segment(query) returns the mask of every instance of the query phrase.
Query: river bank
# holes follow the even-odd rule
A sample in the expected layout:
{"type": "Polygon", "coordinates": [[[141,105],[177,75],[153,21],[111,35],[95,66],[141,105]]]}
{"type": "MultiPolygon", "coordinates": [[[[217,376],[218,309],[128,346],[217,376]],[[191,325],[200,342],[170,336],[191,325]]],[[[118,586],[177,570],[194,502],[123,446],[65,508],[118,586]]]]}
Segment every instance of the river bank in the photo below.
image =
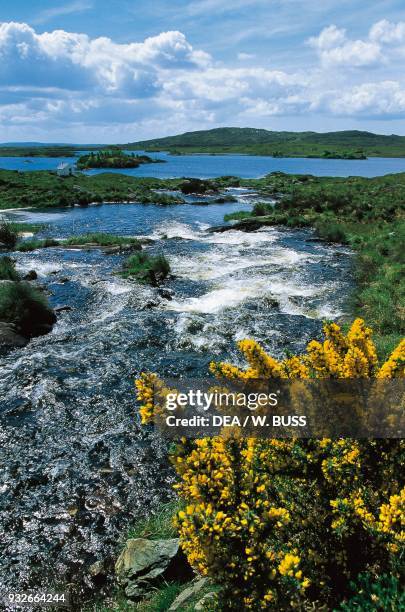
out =
{"type": "MultiPolygon", "coordinates": [[[[18,349],[0,358],[2,377],[0,381],[2,433],[2,571],[4,587],[38,588],[59,581],[73,584],[81,597],[99,590],[88,569],[96,562],[114,557],[125,527],[155,508],[170,495],[173,474],[167,463],[166,444],[137,424],[133,380],[142,370],[157,370],[163,375],[205,376],[213,354],[225,358],[240,335],[258,338],[277,354],[301,350],[308,339],[319,335],[322,319],[342,316],[351,290],[351,253],[344,247],[313,242],[310,230],[266,228],[249,234],[234,229],[221,236],[208,233],[208,227],[221,224],[224,215],[241,209],[250,210],[259,197],[250,190],[239,188],[230,192],[238,201],[197,207],[190,203],[168,207],[134,204],[24,211],[7,215],[11,219],[44,225],[36,238],[57,240],[96,230],[150,241],[145,248],[150,255],[166,254],[174,275],[165,282],[165,298],[158,289],[117,276],[126,256],[119,253],[105,255],[101,250],[69,250],[62,246],[12,254],[20,274],[35,269],[53,308],[70,307],[59,314],[57,322],[49,336],[33,339],[25,349],[18,349]]],[[[210,196],[197,196],[199,201],[210,196]]]]}

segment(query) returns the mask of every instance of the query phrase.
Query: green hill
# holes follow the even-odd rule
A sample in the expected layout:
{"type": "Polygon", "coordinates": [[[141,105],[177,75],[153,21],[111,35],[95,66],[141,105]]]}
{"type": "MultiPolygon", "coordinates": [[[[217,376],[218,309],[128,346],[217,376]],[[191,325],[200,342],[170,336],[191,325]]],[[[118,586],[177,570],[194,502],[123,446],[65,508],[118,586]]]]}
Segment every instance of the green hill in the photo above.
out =
{"type": "Polygon", "coordinates": [[[293,156],[339,158],[363,158],[363,156],[398,157],[405,157],[405,136],[375,134],[365,131],[346,131],[322,133],[312,132],[288,132],[271,131],[263,129],[226,127],[208,130],[189,132],[174,136],[130,143],[122,148],[152,151],[165,150],[180,154],[201,152],[206,153],[241,153],[267,155],[273,155],[281,157],[293,156]]]}

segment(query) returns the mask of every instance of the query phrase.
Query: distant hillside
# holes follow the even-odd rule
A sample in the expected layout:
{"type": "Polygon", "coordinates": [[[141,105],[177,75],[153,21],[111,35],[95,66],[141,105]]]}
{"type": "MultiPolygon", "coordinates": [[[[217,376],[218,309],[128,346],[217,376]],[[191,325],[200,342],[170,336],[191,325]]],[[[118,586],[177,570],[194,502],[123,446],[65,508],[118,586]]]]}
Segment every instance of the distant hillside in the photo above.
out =
{"type": "Polygon", "coordinates": [[[262,129],[230,127],[184,133],[180,135],[131,143],[124,146],[129,149],[160,150],[168,150],[178,154],[195,152],[218,153],[242,153],[281,156],[348,157],[352,156],[360,159],[362,153],[369,156],[405,157],[405,136],[389,135],[379,135],[364,131],[345,131],[324,133],[310,132],[279,132],[262,129]]]}

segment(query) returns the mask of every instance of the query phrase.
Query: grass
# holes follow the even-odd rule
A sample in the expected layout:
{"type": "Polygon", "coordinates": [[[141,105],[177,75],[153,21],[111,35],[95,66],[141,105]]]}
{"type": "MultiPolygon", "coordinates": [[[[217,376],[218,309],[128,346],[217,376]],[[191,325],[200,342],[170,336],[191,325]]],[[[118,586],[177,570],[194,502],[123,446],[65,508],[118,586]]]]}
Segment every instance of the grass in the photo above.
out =
{"type": "Polygon", "coordinates": [[[10,249],[14,248],[18,238],[18,235],[14,228],[11,225],[11,224],[3,220],[0,225],[0,244],[4,245],[5,247],[10,249]]]}
{"type": "Polygon", "coordinates": [[[45,325],[52,325],[55,321],[54,315],[50,308],[46,297],[37,289],[28,283],[22,282],[14,282],[0,285],[0,321],[2,321],[14,324],[20,332],[26,337],[31,337],[37,334],[38,326],[45,325]]]}
{"type": "Polygon", "coordinates": [[[4,256],[0,258],[0,280],[6,280],[17,281],[20,279],[19,275],[15,269],[14,262],[8,257],[4,256]]]}
{"type": "Polygon", "coordinates": [[[147,538],[152,540],[173,538],[177,537],[177,533],[173,524],[173,518],[177,512],[181,509],[181,504],[179,500],[175,500],[161,505],[156,512],[145,517],[139,520],[133,525],[129,529],[126,535],[125,540],[133,538],[147,538]]]}
{"type": "Polygon", "coordinates": [[[94,202],[127,202],[152,203],[166,205],[184,203],[183,198],[165,193],[155,193],[160,189],[177,190],[182,183],[182,179],[174,179],[162,180],[151,178],[129,176],[124,174],[107,172],[90,176],[80,174],[76,176],[60,177],[54,172],[48,171],[40,171],[20,172],[8,170],[0,170],[0,209],[32,207],[37,208],[64,207],[73,206],[78,204],[84,206],[94,202]]]}
{"type": "Polygon", "coordinates": [[[128,278],[135,277],[138,281],[155,285],[165,279],[170,272],[170,264],[164,255],[152,256],[145,252],[141,252],[135,254],[128,258],[124,264],[124,268],[121,274],[124,278],[128,278]]]}
{"type": "Polygon", "coordinates": [[[132,237],[118,236],[105,233],[98,232],[94,233],[89,233],[77,236],[73,236],[63,241],[63,244],[69,245],[73,245],[96,244],[100,246],[118,246],[129,245],[141,248],[141,245],[138,239],[132,237]]]}
{"type": "Polygon", "coordinates": [[[26,252],[33,251],[33,250],[51,247],[60,246],[60,242],[50,238],[44,239],[30,239],[19,242],[15,247],[15,251],[26,252]]]}
{"type": "Polygon", "coordinates": [[[135,249],[142,249],[141,244],[138,239],[131,237],[119,236],[98,232],[96,233],[89,233],[70,237],[65,240],[56,240],[51,238],[41,239],[30,239],[19,242],[15,247],[16,251],[26,252],[38,249],[53,247],[73,246],[96,245],[101,247],[118,246],[130,246],[135,249]]]}

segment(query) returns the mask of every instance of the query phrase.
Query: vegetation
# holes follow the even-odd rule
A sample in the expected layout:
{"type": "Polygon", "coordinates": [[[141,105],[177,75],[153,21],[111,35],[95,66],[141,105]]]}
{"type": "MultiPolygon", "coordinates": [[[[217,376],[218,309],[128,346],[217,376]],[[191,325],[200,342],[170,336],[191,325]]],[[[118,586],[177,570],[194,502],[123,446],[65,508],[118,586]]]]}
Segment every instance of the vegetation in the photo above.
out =
{"type": "Polygon", "coordinates": [[[119,149],[112,149],[110,150],[105,150],[82,155],[77,161],[77,167],[82,170],[94,168],[118,168],[122,169],[129,168],[136,168],[145,163],[155,163],[163,160],[155,160],[145,155],[126,154],[125,152],[119,149]]]}
{"type": "Polygon", "coordinates": [[[153,178],[133,177],[117,173],[104,173],[93,176],[82,175],[65,177],[58,177],[55,172],[45,171],[19,172],[15,171],[0,170],[0,209],[32,207],[36,208],[61,207],[79,205],[85,206],[95,202],[134,202],[167,205],[183,203],[183,199],[166,193],[157,192],[158,188],[176,189],[181,185],[182,180],[172,180],[162,181],[153,178]]]}
{"type": "Polygon", "coordinates": [[[0,281],[5,280],[18,281],[20,277],[16,270],[15,271],[15,266],[13,262],[9,257],[4,256],[0,258],[0,281]]]}
{"type": "Polygon", "coordinates": [[[162,539],[167,539],[177,537],[177,532],[174,525],[174,518],[176,514],[181,508],[179,500],[176,499],[163,504],[153,513],[139,520],[133,525],[129,529],[126,535],[125,539],[135,538],[162,539]]]}
{"type": "Polygon", "coordinates": [[[59,146],[56,145],[52,146],[30,146],[32,147],[21,145],[23,146],[0,146],[0,157],[56,157],[54,158],[63,157],[72,157],[75,155],[75,151],[73,147],[59,146]]]}
{"type": "Polygon", "coordinates": [[[128,258],[124,264],[124,269],[121,273],[122,276],[126,278],[135,277],[139,282],[148,283],[156,286],[166,278],[170,272],[170,265],[164,255],[152,256],[145,252],[141,252],[135,254],[128,258]]]}
{"type": "Polygon", "coordinates": [[[405,136],[379,135],[362,131],[346,131],[325,133],[307,132],[280,132],[249,128],[234,128],[230,127],[191,132],[176,136],[138,142],[129,144],[125,148],[142,149],[148,151],[168,150],[176,154],[183,154],[200,152],[205,153],[241,153],[255,155],[266,155],[280,157],[315,157],[353,159],[362,159],[366,156],[389,157],[405,157],[405,136]]]}
{"type": "Polygon", "coordinates": [[[14,228],[10,224],[3,220],[0,224],[0,247],[11,249],[15,246],[18,238],[18,235],[14,228]]]}
{"type": "Polygon", "coordinates": [[[0,321],[15,325],[19,333],[28,338],[48,332],[56,319],[54,313],[50,308],[46,297],[36,288],[26,282],[13,282],[0,284],[0,321]]]}
{"type": "Polygon", "coordinates": [[[384,574],[378,578],[366,573],[360,575],[357,581],[351,585],[354,595],[337,609],[344,612],[397,612],[405,609],[405,592],[398,580],[395,576],[384,574]]]}
{"type": "MultiPolygon", "coordinates": [[[[177,523],[183,548],[191,565],[201,573],[212,577],[220,587],[221,609],[279,610],[284,609],[332,609],[351,594],[350,583],[365,573],[371,576],[389,575],[401,582],[400,561],[404,551],[403,527],[405,491],[401,466],[404,459],[405,447],[403,440],[387,439],[244,439],[230,431],[227,436],[178,441],[170,455],[179,477],[177,488],[185,509],[178,512],[177,523]]],[[[305,355],[288,357],[280,363],[267,354],[254,340],[241,340],[238,345],[248,364],[246,371],[227,363],[212,363],[210,369],[220,380],[295,379],[395,378],[404,377],[405,339],[384,364],[379,365],[371,331],[361,319],[356,319],[346,336],[337,324],[325,324],[325,342],[310,341],[305,355]]],[[[137,383],[142,421],[147,424],[165,409],[165,394],[173,391],[162,387],[162,394],[156,393],[157,375],[143,374],[137,383]]]]}
{"type": "Polygon", "coordinates": [[[15,251],[26,252],[44,248],[60,246],[60,242],[54,239],[47,238],[45,239],[40,239],[24,240],[20,242],[15,246],[15,251]]]}

